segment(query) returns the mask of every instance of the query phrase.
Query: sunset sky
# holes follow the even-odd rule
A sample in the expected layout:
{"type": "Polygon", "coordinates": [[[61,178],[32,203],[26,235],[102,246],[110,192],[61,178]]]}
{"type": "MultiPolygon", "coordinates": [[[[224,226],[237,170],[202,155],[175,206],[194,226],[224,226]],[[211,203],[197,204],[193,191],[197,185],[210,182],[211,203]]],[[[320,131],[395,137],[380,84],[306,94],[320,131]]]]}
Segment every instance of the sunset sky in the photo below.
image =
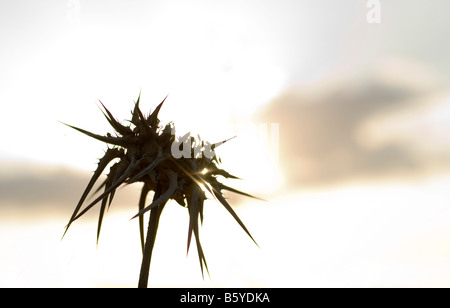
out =
{"type": "Polygon", "coordinates": [[[129,219],[136,213],[140,185],[119,189],[110,210],[106,215],[98,247],[96,243],[96,210],[76,222],[62,241],[63,230],[106,146],[60,123],[67,123],[102,135],[112,131],[98,107],[100,99],[120,121],[129,120],[134,103],[141,92],[141,107],[147,114],[168,95],[160,114],[161,123],[175,122],[177,136],[190,132],[212,142],[238,136],[216,150],[225,169],[243,179],[230,182],[232,186],[268,200],[264,202],[229,195],[232,205],[258,243],[259,249],[220,204],[208,199],[200,235],[211,275],[202,278],[195,247],[186,255],[188,212],[175,203],[169,203],[162,216],[150,272],[149,286],[178,287],[450,287],[450,59],[448,1],[380,1],[379,22],[371,23],[367,17],[371,9],[366,0],[218,1],[181,1],[19,0],[0,3],[0,104],[2,141],[0,155],[0,287],[136,287],[141,259],[137,221],[129,219]]]}

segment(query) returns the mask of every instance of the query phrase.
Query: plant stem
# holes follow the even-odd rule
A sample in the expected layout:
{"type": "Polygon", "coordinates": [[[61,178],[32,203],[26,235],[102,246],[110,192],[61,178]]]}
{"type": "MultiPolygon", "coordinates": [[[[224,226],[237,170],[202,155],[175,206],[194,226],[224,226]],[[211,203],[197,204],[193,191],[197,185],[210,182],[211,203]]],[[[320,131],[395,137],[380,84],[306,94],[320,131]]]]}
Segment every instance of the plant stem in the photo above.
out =
{"type": "MultiPolygon", "coordinates": [[[[148,283],[148,279],[150,267],[151,258],[154,245],[160,217],[165,204],[164,203],[150,210],[150,216],[146,238],[143,255],[138,286],[138,288],[147,288],[148,283]]],[[[157,188],[154,195],[153,200],[156,200],[161,195],[161,190],[157,188]]]]}

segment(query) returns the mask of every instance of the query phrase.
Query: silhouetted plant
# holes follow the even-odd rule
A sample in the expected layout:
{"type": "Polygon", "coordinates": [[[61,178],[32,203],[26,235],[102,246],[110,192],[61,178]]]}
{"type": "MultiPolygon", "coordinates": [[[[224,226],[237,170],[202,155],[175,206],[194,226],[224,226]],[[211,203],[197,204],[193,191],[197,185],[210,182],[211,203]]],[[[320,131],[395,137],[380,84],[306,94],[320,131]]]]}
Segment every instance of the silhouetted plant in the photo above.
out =
{"type": "Polygon", "coordinates": [[[114,135],[109,133],[104,137],[70,125],[66,125],[89,136],[112,146],[107,148],[105,154],[99,161],[98,166],[82,195],[66,227],[65,234],[72,223],[83,215],[95,205],[101,202],[98,220],[97,237],[98,242],[105,209],[110,206],[117,188],[123,184],[131,184],[137,182],[143,182],[137,213],[133,218],[137,217],[139,222],[140,240],[143,254],[138,287],[147,287],[150,264],[151,258],[161,214],[168,200],[172,199],[182,206],[188,208],[189,220],[187,247],[188,252],[193,233],[195,238],[201,270],[203,277],[205,267],[209,274],[199,235],[199,221],[203,223],[203,206],[206,198],[205,190],[213,196],[223,205],[256,244],[249,232],[222,194],[224,190],[255,198],[248,194],[227,186],[217,180],[217,176],[234,179],[238,178],[217,166],[220,161],[215,154],[215,148],[228,140],[213,144],[196,139],[187,134],[179,140],[175,138],[173,122],[163,127],[159,125],[158,114],[166,98],[160,103],[152,113],[145,117],[139,107],[140,94],[132,112],[132,118],[128,126],[124,125],[117,121],[106,107],[100,102],[104,109],[103,114],[115,131],[114,135]],[[100,193],[95,199],[82,209],[83,204],[94,185],[107,166],[115,160],[119,160],[111,165],[106,178],[94,194],[100,193]],[[147,233],[144,241],[144,213],[150,211],[147,233]],[[147,206],[146,202],[147,196],[152,190],[154,193],[152,202],[147,206]],[[184,155],[173,155],[174,151],[180,154],[180,145],[182,145],[184,155]],[[103,188],[103,193],[98,192],[103,188]]]}

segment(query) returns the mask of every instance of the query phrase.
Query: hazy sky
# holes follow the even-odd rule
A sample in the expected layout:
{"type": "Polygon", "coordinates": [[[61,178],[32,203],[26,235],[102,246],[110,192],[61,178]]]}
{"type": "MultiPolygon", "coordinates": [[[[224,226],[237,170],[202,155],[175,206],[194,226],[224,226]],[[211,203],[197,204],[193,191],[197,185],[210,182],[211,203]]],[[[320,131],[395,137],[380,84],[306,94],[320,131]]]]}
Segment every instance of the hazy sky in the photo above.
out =
{"type": "Polygon", "coordinates": [[[358,75],[391,63],[391,76],[403,75],[418,82],[447,84],[449,44],[445,40],[448,30],[445,8],[449,5],[444,1],[425,2],[391,1],[382,3],[381,24],[368,24],[366,18],[368,11],[365,1],[229,1],[225,2],[205,1],[127,1],[16,1],[1,3],[0,82],[3,120],[1,124],[2,131],[14,129],[14,133],[4,135],[0,156],[10,158],[22,157],[39,161],[85,166],[94,154],[84,142],[85,138],[74,136],[58,120],[97,130],[107,129],[96,107],[98,98],[117,113],[119,119],[128,117],[131,104],[142,89],[144,107],[149,109],[162,100],[167,93],[170,97],[163,116],[178,123],[180,131],[192,130],[217,138],[227,135],[228,119],[242,120],[281,91],[294,84],[308,84],[329,78],[341,79],[348,74],[358,75]],[[73,153],[83,143],[86,151],[73,153]],[[404,67],[419,68],[409,74],[404,67]],[[216,137],[209,130],[221,136],[216,137]]]}
{"type": "MultiPolygon", "coordinates": [[[[107,256],[116,252],[118,243],[132,250],[139,245],[124,236],[138,231],[128,221],[135,208],[121,221],[120,211],[112,214],[110,226],[105,225],[105,248],[95,249],[95,223],[86,220],[64,244],[59,241],[69,210],[73,208],[98,158],[102,156],[106,146],[64,126],[59,120],[104,135],[110,128],[97,106],[100,99],[118,119],[127,120],[140,91],[142,109],[148,113],[169,93],[161,115],[162,122],[174,121],[180,136],[189,130],[212,142],[239,136],[220,150],[225,167],[245,179],[236,185],[270,200],[263,205],[252,203],[239,208],[245,222],[261,243],[262,251],[254,249],[237,227],[225,235],[221,230],[235,223],[211,209],[211,220],[219,221],[205,226],[205,252],[217,269],[212,280],[201,281],[196,257],[185,260],[185,238],[178,239],[168,228],[165,236],[183,247],[173,252],[177,245],[156,247],[155,262],[162,262],[153,269],[157,285],[173,285],[175,272],[190,263],[179,277],[179,285],[274,286],[355,286],[450,285],[448,242],[447,180],[450,163],[450,58],[448,1],[381,1],[380,23],[368,23],[367,0],[217,1],[71,1],[2,1],[0,5],[0,126],[2,141],[0,148],[0,211],[5,214],[0,229],[1,250],[0,254],[0,286],[48,285],[53,286],[134,285],[136,254],[118,256],[133,263],[122,268],[116,278],[107,273],[116,265],[107,256]],[[253,141],[262,134],[250,129],[261,123],[279,125],[279,161],[272,161],[265,145],[253,141]],[[26,240],[36,245],[37,257],[31,262],[22,256],[28,254],[17,243],[26,240]],[[47,215],[62,207],[65,216],[43,220],[39,213],[47,215]],[[273,266],[281,258],[286,261],[279,270],[273,266]],[[217,240],[231,247],[217,249],[217,240]],[[229,261],[222,258],[223,249],[230,253],[229,261]],[[241,258],[239,251],[246,251],[247,257],[241,258]],[[370,238],[372,245],[362,243],[370,238]]],[[[115,197],[120,210],[136,195],[135,191],[123,190],[115,197]]],[[[188,221],[173,208],[174,222],[188,221]]]]}

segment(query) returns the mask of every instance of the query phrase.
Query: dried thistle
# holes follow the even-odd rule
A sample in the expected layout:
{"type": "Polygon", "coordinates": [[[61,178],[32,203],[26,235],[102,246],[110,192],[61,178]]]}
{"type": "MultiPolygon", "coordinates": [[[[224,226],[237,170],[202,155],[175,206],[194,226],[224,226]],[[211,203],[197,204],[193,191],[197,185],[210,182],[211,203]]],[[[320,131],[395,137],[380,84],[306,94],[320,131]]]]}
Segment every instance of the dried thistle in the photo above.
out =
{"type": "Polygon", "coordinates": [[[177,141],[174,135],[174,127],[171,122],[164,127],[159,125],[158,114],[166,98],[160,103],[152,113],[145,118],[139,107],[140,94],[132,112],[132,118],[128,127],[117,121],[100,100],[104,110],[103,114],[115,131],[115,135],[108,134],[104,137],[64,123],[68,126],[98,140],[102,141],[112,146],[107,148],[105,154],[99,161],[98,166],[82,195],[66,227],[65,234],[72,223],[101,201],[97,232],[97,242],[99,238],[103,218],[106,208],[110,206],[116,190],[120,185],[138,182],[143,182],[137,213],[133,218],[138,218],[139,223],[140,239],[143,255],[138,287],[147,287],[148,277],[152,252],[154,245],[161,213],[169,199],[173,199],[179,204],[188,209],[189,223],[187,246],[188,252],[193,232],[195,238],[202,275],[204,274],[203,265],[209,273],[199,236],[199,221],[203,223],[203,206],[206,198],[205,190],[213,196],[223,205],[256,244],[249,232],[222,194],[223,189],[229,191],[250,197],[255,197],[225,185],[217,180],[218,176],[235,179],[237,178],[216,165],[221,162],[214,153],[215,148],[228,140],[213,144],[196,139],[187,134],[177,141]],[[116,163],[112,164],[105,180],[94,194],[104,189],[95,199],[82,209],[83,204],[94,185],[107,166],[113,161],[119,159],[116,163]],[[150,210],[150,216],[146,237],[144,241],[144,214],[150,210]],[[146,197],[152,190],[154,193],[152,202],[147,206],[146,197]],[[183,155],[179,155],[181,143],[183,147],[183,155]]]}

